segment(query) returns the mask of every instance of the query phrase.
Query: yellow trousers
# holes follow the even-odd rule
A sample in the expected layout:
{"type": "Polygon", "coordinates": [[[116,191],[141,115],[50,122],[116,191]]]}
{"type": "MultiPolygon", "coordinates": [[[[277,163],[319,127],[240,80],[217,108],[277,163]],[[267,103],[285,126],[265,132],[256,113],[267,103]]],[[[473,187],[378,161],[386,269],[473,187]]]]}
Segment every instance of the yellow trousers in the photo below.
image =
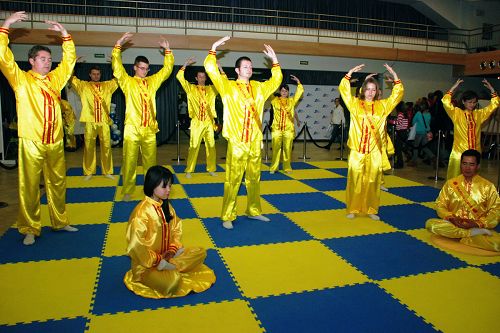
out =
{"type": "Polygon", "coordinates": [[[142,163],[144,175],[150,167],[157,164],[156,157],[157,152],[156,141],[156,132],[152,129],[148,127],[140,127],[138,128],[132,125],[125,125],[124,134],[122,174],[123,178],[122,195],[130,195],[134,193],[136,184],[136,172],[139,149],[142,156],[142,163]]]}
{"type": "Polygon", "coordinates": [[[347,213],[354,213],[377,214],[380,201],[380,190],[382,175],[382,157],[379,151],[373,151],[368,154],[364,154],[351,150],[349,155],[346,197],[347,213]]]}
{"type": "Polygon", "coordinates": [[[109,124],[85,122],[85,131],[84,136],[85,144],[83,154],[83,167],[84,175],[92,175],[96,173],[96,138],[99,137],[100,145],[100,152],[102,171],[104,175],[113,175],[113,165],[111,147],[110,129],[109,124]]]}
{"type": "Polygon", "coordinates": [[[74,123],[71,124],[65,125],[64,124],[63,128],[65,135],[65,147],[68,148],[72,148],[76,149],[76,138],[74,134],[74,123]]]}
{"type": "Polygon", "coordinates": [[[60,229],[69,224],[65,206],[66,196],[66,169],[64,153],[64,144],[63,140],[53,144],[44,144],[23,138],[19,138],[18,170],[19,180],[19,212],[17,222],[18,231],[22,234],[32,233],[39,236],[41,231],[40,183],[42,170],[43,172],[50,220],[53,229],[60,229]]]}
{"type": "Polygon", "coordinates": [[[459,228],[452,223],[446,220],[435,218],[433,218],[426,221],[426,229],[430,232],[444,237],[451,238],[460,239],[460,242],[466,245],[487,250],[500,252],[500,234],[490,229],[493,235],[489,236],[485,235],[470,236],[470,229],[459,228]]]}
{"type": "Polygon", "coordinates": [[[272,161],[270,168],[270,171],[277,171],[279,167],[280,157],[281,159],[281,153],[283,153],[283,170],[286,172],[292,170],[291,165],[291,155],[294,137],[294,131],[286,131],[272,130],[272,148],[273,152],[272,161]]]}
{"type": "Polygon", "coordinates": [[[170,262],[176,266],[176,270],[168,270],[158,271],[156,267],[146,268],[141,267],[136,263],[132,262],[132,266],[136,268],[136,275],[131,269],[127,272],[124,278],[124,282],[129,289],[138,295],[150,298],[161,298],[180,297],[188,294],[192,291],[197,293],[205,291],[215,282],[216,278],[214,272],[209,268],[203,264],[206,257],[206,250],[202,248],[186,248],[183,254],[178,257],[171,259],[170,262]]]}
{"type": "Polygon", "coordinates": [[[246,214],[252,216],[261,215],[260,192],[261,153],[261,141],[259,140],[246,144],[239,141],[233,141],[229,140],[228,143],[226,158],[226,173],[224,185],[224,194],[221,217],[223,221],[232,221],[236,219],[237,215],[236,203],[237,199],[237,195],[243,175],[245,173],[245,182],[247,194],[247,205],[246,214]]]}
{"type": "Polygon", "coordinates": [[[461,165],[461,158],[462,152],[459,152],[453,149],[450,155],[447,173],[447,180],[456,177],[461,174],[460,163],[461,165]]]}
{"type": "Polygon", "coordinates": [[[214,135],[213,126],[211,123],[196,121],[192,121],[190,129],[190,144],[185,172],[190,173],[194,171],[196,164],[198,155],[202,140],[204,140],[205,144],[206,154],[206,168],[207,172],[215,172],[216,168],[216,155],[214,135]]]}

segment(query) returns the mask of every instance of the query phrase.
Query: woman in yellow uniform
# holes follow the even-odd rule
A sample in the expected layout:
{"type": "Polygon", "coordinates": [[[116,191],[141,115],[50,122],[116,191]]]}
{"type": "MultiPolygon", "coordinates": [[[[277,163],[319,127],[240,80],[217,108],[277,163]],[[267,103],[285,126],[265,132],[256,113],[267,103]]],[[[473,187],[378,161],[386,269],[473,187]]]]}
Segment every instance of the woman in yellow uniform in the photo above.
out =
{"type": "Polygon", "coordinates": [[[293,142],[295,134],[294,117],[296,120],[299,127],[300,123],[295,108],[301,97],[304,91],[304,89],[298,78],[292,75],[291,74],[291,79],[297,83],[297,89],[293,98],[289,96],[289,87],[285,84],[279,88],[280,97],[275,97],[272,101],[272,105],[274,112],[274,117],[272,127],[272,145],[273,153],[272,162],[270,168],[270,174],[274,174],[278,169],[282,150],[283,152],[283,170],[287,173],[291,173],[291,154],[293,142]]]}
{"type": "Polygon", "coordinates": [[[403,86],[396,73],[388,64],[384,65],[394,79],[394,85],[391,95],[386,99],[378,99],[379,91],[378,83],[374,78],[369,78],[363,82],[359,98],[351,95],[350,79],[353,73],[362,70],[364,63],[351,69],[341,81],[339,91],[351,115],[348,143],[350,151],[348,163],[348,171],[346,195],[347,217],[354,218],[356,214],[366,214],[374,220],[379,220],[378,211],[380,199],[380,192],[383,167],[389,164],[385,151],[384,137],[386,133],[385,126],[387,117],[402,99],[404,90],[403,86]]]}
{"type": "Polygon", "coordinates": [[[182,231],[182,222],[176,215],[175,211],[168,201],[170,191],[173,180],[173,174],[163,166],[153,166],[146,173],[144,184],[145,197],[136,207],[130,216],[127,228],[127,253],[131,259],[131,268],[124,277],[124,283],[130,290],[140,296],[151,298],[165,298],[185,296],[192,291],[198,293],[207,290],[216,280],[214,272],[203,263],[206,256],[206,250],[200,247],[184,248],[181,243],[182,231]]]}
{"type": "Polygon", "coordinates": [[[484,86],[490,90],[491,94],[491,100],[489,105],[483,108],[476,110],[478,102],[478,97],[476,93],[472,91],[466,91],[462,94],[461,101],[464,106],[464,110],[452,104],[452,97],[454,90],[464,81],[459,78],[450,89],[442,98],[443,106],[454,125],[454,138],[452,150],[450,155],[447,175],[447,179],[454,178],[460,174],[460,161],[461,155],[465,150],[472,149],[481,152],[481,129],[482,125],[498,107],[500,103],[500,99],[491,84],[485,79],[483,81],[484,86]]]}

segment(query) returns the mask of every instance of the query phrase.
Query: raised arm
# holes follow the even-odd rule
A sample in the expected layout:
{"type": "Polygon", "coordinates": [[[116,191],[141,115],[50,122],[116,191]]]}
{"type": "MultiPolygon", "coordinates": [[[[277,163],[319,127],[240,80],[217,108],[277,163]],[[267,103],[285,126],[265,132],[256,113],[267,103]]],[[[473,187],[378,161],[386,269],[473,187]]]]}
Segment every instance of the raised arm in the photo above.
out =
{"type": "Polygon", "coordinates": [[[274,50],[270,45],[264,44],[265,49],[263,52],[267,57],[271,59],[273,64],[271,71],[272,75],[271,78],[263,83],[263,91],[266,99],[278,88],[283,78],[282,72],[276,55],[274,50]]]}
{"type": "Polygon", "coordinates": [[[204,64],[205,69],[212,82],[219,93],[223,92],[224,81],[228,79],[226,78],[224,74],[223,76],[219,70],[216,57],[216,51],[219,46],[225,45],[225,42],[231,38],[228,35],[214,42],[210,50],[208,55],[205,59],[204,64]]]}
{"type": "Polygon", "coordinates": [[[190,89],[190,85],[188,81],[185,78],[185,71],[186,67],[196,62],[194,57],[189,57],[185,62],[181,68],[178,72],[176,76],[177,79],[186,93],[188,93],[190,89]]]}
{"type": "Polygon", "coordinates": [[[70,34],[67,31],[63,25],[56,21],[51,21],[47,20],[44,22],[50,25],[48,29],[53,31],[60,32],[63,41],[62,48],[63,50],[62,59],[56,69],[49,74],[53,83],[56,84],[58,90],[62,89],[67,83],[73,73],[77,58],[76,53],[76,49],[73,41],[70,34]]]}
{"type": "Polygon", "coordinates": [[[365,65],[364,64],[360,64],[350,69],[348,72],[341,81],[339,87],[339,91],[341,96],[349,111],[351,111],[351,109],[350,105],[354,102],[355,98],[355,97],[352,96],[351,91],[351,86],[350,81],[353,73],[359,72],[363,69],[365,65]]]}
{"type": "Polygon", "coordinates": [[[446,112],[450,118],[453,122],[455,121],[454,116],[456,112],[454,112],[455,108],[455,107],[452,103],[452,97],[454,92],[457,87],[461,85],[464,81],[463,80],[459,78],[454,84],[446,93],[443,97],[442,100],[443,106],[446,112]]]}
{"type": "Polygon", "coordinates": [[[394,85],[390,96],[385,100],[386,106],[386,115],[389,115],[396,107],[402,99],[404,92],[404,88],[397,74],[389,64],[384,64],[384,66],[391,76],[392,76],[394,85]]]}
{"type": "Polygon", "coordinates": [[[16,87],[18,84],[20,76],[22,72],[15,61],[14,56],[11,50],[8,46],[9,42],[8,33],[9,35],[9,29],[12,24],[23,21],[27,19],[27,14],[23,11],[14,13],[7,18],[6,18],[0,30],[0,69],[7,79],[11,85],[11,86],[16,87]]]}
{"type": "Polygon", "coordinates": [[[113,73],[114,77],[116,77],[120,85],[128,75],[123,65],[121,55],[121,50],[123,45],[132,39],[133,33],[127,32],[121,36],[116,42],[111,55],[111,61],[113,73]]]}
{"type": "Polygon", "coordinates": [[[493,112],[497,109],[500,104],[500,100],[497,93],[496,92],[490,83],[485,79],[483,79],[482,83],[486,88],[490,90],[491,96],[490,104],[487,106],[479,110],[482,119],[485,120],[490,117],[493,112]]]}
{"type": "Polygon", "coordinates": [[[174,63],[174,57],[169,47],[169,42],[163,37],[160,38],[159,44],[164,55],[164,60],[163,67],[156,73],[147,78],[149,83],[154,91],[158,90],[162,83],[169,77],[172,72],[174,63]]]}

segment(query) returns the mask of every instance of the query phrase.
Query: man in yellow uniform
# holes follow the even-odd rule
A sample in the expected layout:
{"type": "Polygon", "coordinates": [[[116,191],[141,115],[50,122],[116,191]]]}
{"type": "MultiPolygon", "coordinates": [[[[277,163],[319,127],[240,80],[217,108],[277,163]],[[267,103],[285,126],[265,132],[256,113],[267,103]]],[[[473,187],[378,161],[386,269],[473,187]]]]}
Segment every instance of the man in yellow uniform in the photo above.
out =
{"type": "Polygon", "coordinates": [[[43,169],[49,212],[52,228],[57,230],[76,231],[79,230],[69,225],[65,204],[66,198],[66,168],[65,164],[60,92],[71,76],[76,60],[75,46],[71,37],[62,25],[54,21],[45,21],[50,26],[49,30],[60,32],[63,40],[62,47],[63,51],[62,60],[55,70],[51,71],[52,63],[51,51],[46,47],[38,45],[31,48],[28,54],[31,70],[27,72],[21,70],[16,63],[12,51],[8,48],[9,40],[8,36],[11,24],[26,20],[28,15],[24,12],[16,12],[7,18],[0,29],[0,69],[11,85],[15,93],[18,122],[19,150],[18,154],[19,172],[19,213],[17,221],[17,226],[20,233],[25,235],[23,243],[27,245],[35,244],[35,236],[39,236],[41,232],[40,182],[43,169]]]}
{"type": "Polygon", "coordinates": [[[99,136],[102,173],[107,178],[114,179],[113,174],[113,164],[111,148],[110,126],[113,122],[110,116],[110,107],[112,94],[119,87],[116,79],[100,82],[101,78],[101,70],[99,66],[93,66],[89,72],[90,81],[84,81],[79,79],[75,76],[71,77],[70,83],[80,97],[82,106],[80,121],[85,123],[84,138],[85,142],[83,156],[83,172],[85,176],[84,180],[89,180],[96,172],[96,138],[99,136]]]}
{"type": "Polygon", "coordinates": [[[232,221],[237,217],[236,202],[237,195],[244,172],[247,195],[247,206],[246,213],[248,217],[266,222],[270,220],[263,215],[260,203],[260,180],[262,133],[262,118],[264,103],[279,86],[282,80],[282,73],[274,50],[268,45],[264,45],[266,49],[263,54],[272,59],[272,77],[264,82],[249,81],[253,73],[252,61],[247,57],[241,57],[236,61],[235,70],[238,76],[236,81],[231,81],[225,76],[221,74],[217,66],[216,51],[217,47],[225,44],[231,37],[227,36],[220,39],[213,44],[204,64],[206,71],[221,97],[224,105],[224,123],[222,134],[228,141],[228,145],[226,157],[226,174],[224,186],[224,196],[221,216],[224,228],[233,229],[232,221]]]}
{"type": "Polygon", "coordinates": [[[113,72],[125,96],[126,102],[122,171],[123,181],[122,194],[125,201],[129,200],[136,187],[136,171],[139,148],[141,151],[144,174],[152,166],[157,164],[156,159],[157,148],[156,143],[156,134],[159,130],[156,118],[156,104],[155,100],[156,92],[164,81],[168,78],[172,71],[174,62],[174,57],[166,40],[162,38],[159,44],[164,53],[164,66],[155,75],[147,76],[149,69],[149,60],[143,56],[136,57],[133,68],[135,73],[133,77],[129,76],[122,64],[121,51],[122,46],[131,39],[133,35],[127,32],[117,41],[112,52],[112,64],[113,72]]]}
{"type": "Polygon", "coordinates": [[[192,56],[185,63],[178,73],[176,77],[186,93],[188,101],[188,114],[191,119],[190,128],[190,145],[185,172],[187,178],[191,178],[191,174],[195,169],[199,150],[202,139],[205,142],[207,170],[212,176],[215,176],[216,164],[216,155],[214,135],[214,120],[217,116],[215,106],[215,99],[217,95],[216,89],[212,86],[205,86],[207,77],[205,71],[198,71],[195,78],[198,85],[191,84],[185,79],[184,75],[186,67],[196,62],[192,56]]]}
{"type": "Polygon", "coordinates": [[[443,105],[448,115],[454,123],[454,140],[451,154],[450,155],[447,175],[447,179],[454,178],[460,174],[460,158],[463,151],[470,149],[474,149],[481,152],[481,129],[482,125],[496,109],[500,104],[500,100],[492,85],[485,79],[482,81],[485,87],[489,89],[491,93],[491,100],[489,105],[481,109],[475,110],[478,102],[478,97],[476,93],[472,91],[465,91],[462,95],[461,100],[465,109],[455,107],[452,103],[452,95],[454,91],[464,80],[458,79],[454,85],[450,89],[442,98],[443,105]]]}
{"type": "Polygon", "coordinates": [[[500,199],[494,185],[477,174],[480,164],[481,154],[475,150],[465,150],[461,156],[461,175],[448,180],[441,190],[436,202],[436,210],[439,217],[430,219],[426,222],[426,228],[431,232],[445,237],[459,239],[462,244],[487,250],[500,252],[500,234],[492,230],[497,226],[500,215],[500,199]]]}
{"type": "Polygon", "coordinates": [[[286,84],[281,86],[279,90],[280,97],[275,97],[271,102],[274,112],[274,117],[272,125],[272,148],[273,152],[272,161],[270,168],[270,173],[274,174],[278,169],[282,151],[283,153],[283,170],[287,173],[291,173],[291,155],[295,131],[294,119],[296,119],[298,126],[301,126],[295,108],[301,97],[304,91],[304,89],[298,78],[292,75],[291,74],[291,79],[297,83],[297,89],[293,98],[289,97],[289,88],[286,84]]]}
{"type": "Polygon", "coordinates": [[[348,162],[348,172],[346,194],[347,218],[353,219],[357,214],[366,214],[374,220],[379,220],[378,211],[380,200],[380,193],[383,169],[390,166],[386,151],[387,147],[383,138],[387,135],[386,128],[386,118],[401,100],[403,96],[404,89],[395,71],[388,64],[383,65],[394,78],[394,86],[388,99],[378,99],[379,91],[377,81],[372,78],[368,78],[363,82],[359,97],[352,96],[350,82],[352,74],[361,70],[365,66],[363,64],[350,69],[339,85],[339,92],[351,115],[349,135],[347,144],[350,150],[348,162]]]}
{"type": "Polygon", "coordinates": [[[76,138],[74,134],[74,130],[75,126],[76,118],[74,111],[71,105],[67,100],[61,99],[61,109],[63,120],[63,130],[65,138],[65,150],[72,152],[76,151],[76,138]]]}

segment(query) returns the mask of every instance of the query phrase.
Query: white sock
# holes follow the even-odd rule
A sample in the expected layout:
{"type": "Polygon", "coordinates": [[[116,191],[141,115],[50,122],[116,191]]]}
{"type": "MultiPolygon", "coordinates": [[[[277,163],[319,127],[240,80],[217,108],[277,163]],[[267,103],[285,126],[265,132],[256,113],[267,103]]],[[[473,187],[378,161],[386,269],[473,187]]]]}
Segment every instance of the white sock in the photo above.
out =
{"type": "Polygon", "coordinates": [[[84,177],[84,181],[89,181],[92,177],[92,175],[88,175],[84,177]]]}
{"type": "Polygon", "coordinates": [[[208,173],[212,176],[216,176],[218,175],[214,172],[210,172],[208,173]]]}
{"type": "Polygon", "coordinates": [[[130,201],[131,199],[131,195],[129,194],[125,194],[123,197],[123,201],[130,201]]]}
{"type": "Polygon", "coordinates": [[[492,235],[491,231],[487,229],[481,228],[471,228],[470,231],[470,235],[471,237],[479,235],[492,235]]]}
{"type": "Polygon", "coordinates": [[[187,178],[191,178],[192,177],[191,173],[186,173],[185,177],[187,178]]]}
{"type": "Polygon", "coordinates": [[[369,216],[372,220],[376,220],[376,221],[380,220],[380,217],[378,215],[374,214],[368,214],[368,218],[369,216]]]}
{"type": "Polygon", "coordinates": [[[270,174],[274,174],[276,172],[272,170],[271,169],[270,174]]]}
{"type": "Polygon", "coordinates": [[[103,177],[113,180],[116,178],[114,176],[110,174],[105,174],[107,175],[103,175],[105,176],[103,177]]]}
{"type": "Polygon", "coordinates": [[[257,220],[265,222],[269,222],[270,220],[270,219],[263,215],[257,215],[255,216],[248,216],[248,218],[257,220]]]}
{"type": "Polygon", "coordinates": [[[59,230],[65,231],[72,232],[77,232],[78,230],[78,229],[70,225],[68,225],[63,228],[59,230]]]}
{"type": "Polygon", "coordinates": [[[388,188],[384,187],[386,186],[381,185],[380,188],[382,191],[388,192],[388,188]]]}
{"type": "Polygon", "coordinates": [[[35,235],[31,233],[27,233],[24,238],[23,243],[25,245],[33,245],[35,242],[35,235]]]}
{"type": "Polygon", "coordinates": [[[350,213],[345,216],[349,219],[354,219],[355,218],[355,214],[354,213],[350,213]]]}
{"type": "Polygon", "coordinates": [[[233,229],[233,225],[231,221],[224,221],[223,223],[223,227],[227,229],[233,229]]]}

